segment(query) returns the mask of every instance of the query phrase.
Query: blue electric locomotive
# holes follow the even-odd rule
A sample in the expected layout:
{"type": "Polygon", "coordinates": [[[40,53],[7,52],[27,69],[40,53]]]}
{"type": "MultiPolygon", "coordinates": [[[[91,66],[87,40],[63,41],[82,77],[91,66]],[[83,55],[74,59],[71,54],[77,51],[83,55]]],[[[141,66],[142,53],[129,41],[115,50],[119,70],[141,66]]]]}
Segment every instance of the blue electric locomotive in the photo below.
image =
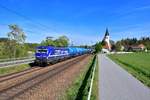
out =
{"type": "Polygon", "coordinates": [[[71,58],[77,56],[82,55],[89,52],[89,49],[81,48],[72,47],[68,47],[64,48],[60,47],[44,46],[40,46],[36,48],[35,59],[36,57],[35,62],[35,63],[41,66],[51,63],[55,62],[69,58],[71,58]]]}

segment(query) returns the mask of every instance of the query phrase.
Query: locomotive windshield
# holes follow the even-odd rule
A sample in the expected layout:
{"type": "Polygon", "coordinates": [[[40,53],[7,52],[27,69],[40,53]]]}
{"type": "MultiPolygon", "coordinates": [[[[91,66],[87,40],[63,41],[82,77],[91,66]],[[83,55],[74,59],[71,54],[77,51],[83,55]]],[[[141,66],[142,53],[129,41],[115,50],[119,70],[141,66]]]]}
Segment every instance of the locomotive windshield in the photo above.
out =
{"type": "Polygon", "coordinates": [[[38,49],[37,52],[42,53],[47,53],[47,49],[38,49]]]}

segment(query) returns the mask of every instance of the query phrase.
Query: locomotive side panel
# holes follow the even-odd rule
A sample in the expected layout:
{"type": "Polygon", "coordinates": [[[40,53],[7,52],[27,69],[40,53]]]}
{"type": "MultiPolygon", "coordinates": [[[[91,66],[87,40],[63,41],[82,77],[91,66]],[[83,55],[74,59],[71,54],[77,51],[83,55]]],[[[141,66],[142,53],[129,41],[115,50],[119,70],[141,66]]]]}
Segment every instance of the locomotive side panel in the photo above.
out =
{"type": "Polygon", "coordinates": [[[64,60],[70,58],[82,55],[90,52],[90,49],[81,48],[73,47],[68,47],[64,48],[60,47],[62,48],[59,47],[59,48],[48,46],[40,46],[36,48],[35,59],[36,57],[35,63],[37,63],[39,65],[52,63],[64,60]]]}

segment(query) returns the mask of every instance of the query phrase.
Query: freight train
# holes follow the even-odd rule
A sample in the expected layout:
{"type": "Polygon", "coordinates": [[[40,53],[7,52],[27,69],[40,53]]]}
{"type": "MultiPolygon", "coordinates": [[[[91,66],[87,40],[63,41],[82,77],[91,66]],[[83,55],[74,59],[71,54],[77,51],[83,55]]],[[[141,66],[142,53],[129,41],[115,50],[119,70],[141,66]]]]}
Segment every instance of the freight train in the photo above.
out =
{"type": "Polygon", "coordinates": [[[56,62],[70,58],[71,58],[85,54],[93,52],[92,51],[92,49],[88,49],[75,47],[60,47],[44,46],[39,46],[36,48],[35,59],[36,57],[35,62],[35,64],[41,66],[46,66],[48,64],[54,63],[56,62]]]}

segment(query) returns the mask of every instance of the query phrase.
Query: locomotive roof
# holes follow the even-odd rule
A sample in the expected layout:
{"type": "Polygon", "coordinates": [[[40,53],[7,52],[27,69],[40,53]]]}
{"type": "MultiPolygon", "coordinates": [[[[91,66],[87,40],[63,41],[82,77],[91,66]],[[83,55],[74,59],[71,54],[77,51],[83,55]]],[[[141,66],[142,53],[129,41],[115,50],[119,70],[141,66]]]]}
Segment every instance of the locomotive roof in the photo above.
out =
{"type": "Polygon", "coordinates": [[[48,46],[38,46],[37,49],[78,49],[76,50],[80,49],[84,49],[86,48],[74,47],[60,47],[48,46]]]}
{"type": "Polygon", "coordinates": [[[60,47],[48,46],[38,46],[37,49],[66,49],[68,48],[60,47]]]}
{"type": "Polygon", "coordinates": [[[55,47],[52,46],[38,46],[37,49],[46,49],[51,48],[51,49],[55,47]]]}

